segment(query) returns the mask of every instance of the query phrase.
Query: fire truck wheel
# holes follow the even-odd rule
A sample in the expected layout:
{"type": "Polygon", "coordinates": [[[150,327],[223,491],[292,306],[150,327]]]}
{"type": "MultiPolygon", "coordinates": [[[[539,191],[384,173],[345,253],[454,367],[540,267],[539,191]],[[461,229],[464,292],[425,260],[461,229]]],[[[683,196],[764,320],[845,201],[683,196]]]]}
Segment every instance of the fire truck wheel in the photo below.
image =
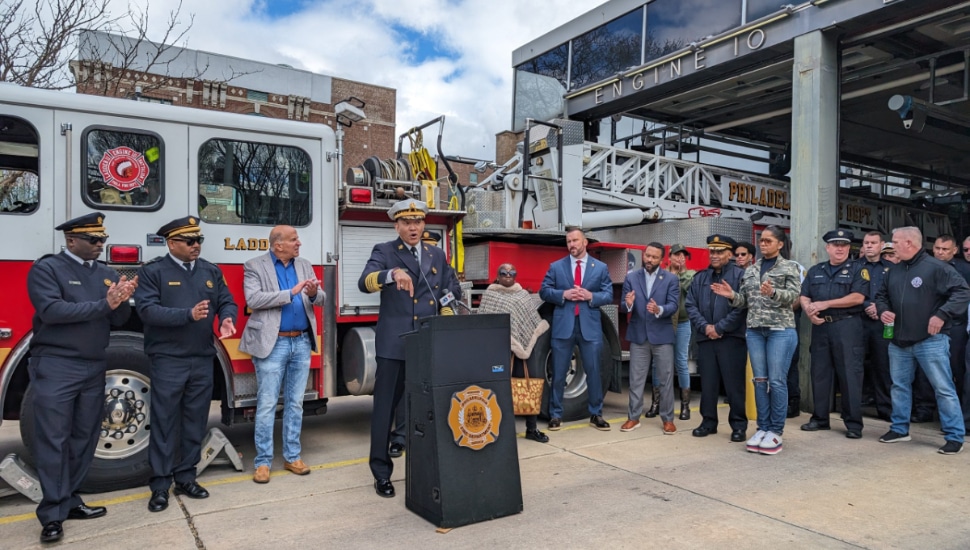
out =
{"type": "MultiPolygon", "coordinates": [[[[143,340],[141,334],[126,332],[113,332],[107,350],[107,367],[104,408],[105,413],[93,461],[87,475],[80,488],[82,492],[99,493],[140,486],[146,484],[151,472],[148,457],[150,421],[150,362],[143,350],[143,340]]],[[[22,439],[26,447],[31,448],[33,429],[33,399],[29,385],[23,400],[20,425],[22,439]]],[[[33,456],[26,460],[33,465],[33,456]]]]}
{"type": "MultiPolygon", "coordinates": [[[[571,362],[567,372],[562,407],[562,419],[568,421],[588,418],[588,389],[587,380],[581,356],[578,347],[574,347],[571,362]]],[[[545,390],[543,394],[541,418],[549,418],[549,402],[553,369],[550,330],[538,339],[533,349],[533,353],[529,360],[530,372],[543,372],[546,379],[545,390]],[[537,364],[533,367],[534,360],[537,364]]],[[[600,374],[604,395],[607,390],[612,376],[612,366],[611,349],[608,338],[604,335],[600,356],[600,374]]]]}

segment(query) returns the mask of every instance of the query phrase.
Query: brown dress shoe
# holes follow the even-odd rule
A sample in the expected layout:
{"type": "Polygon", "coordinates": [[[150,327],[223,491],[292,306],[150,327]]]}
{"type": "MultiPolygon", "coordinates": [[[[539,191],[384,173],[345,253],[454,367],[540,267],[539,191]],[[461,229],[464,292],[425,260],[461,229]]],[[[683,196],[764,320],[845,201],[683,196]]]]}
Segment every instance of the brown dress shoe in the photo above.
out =
{"type": "Polygon", "coordinates": [[[264,484],[270,482],[270,468],[264,465],[257,468],[253,477],[253,482],[264,484]]]}
{"type": "Polygon", "coordinates": [[[623,423],[620,429],[621,432],[627,432],[632,431],[640,427],[640,421],[635,419],[630,419],[623,423]]]}
{"type": "Polygon", "coordinates": [[[666,435],[673,435],[676,431],[676,427],[672,421],[663,422],[663,433],[666,435]]]}
{"type": "Polygon", "coordinates": [[[297,475],[306,475],[310,473],[310,468],[300,459],[298,459],[292,463],[284,461],[284,469],[288,470],[293,473],[297,475]]]}

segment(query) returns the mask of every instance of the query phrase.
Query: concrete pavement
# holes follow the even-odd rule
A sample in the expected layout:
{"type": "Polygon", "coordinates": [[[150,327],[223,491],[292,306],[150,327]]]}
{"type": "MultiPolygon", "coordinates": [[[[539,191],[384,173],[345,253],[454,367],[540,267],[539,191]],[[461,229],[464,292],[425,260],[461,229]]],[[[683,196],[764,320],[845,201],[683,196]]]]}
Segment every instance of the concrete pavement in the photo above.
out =
{"type": "MultiPolygon", "coordinates": [[[[797,429],[809,416],[788,420],[783,453],[772,457],[747,453],[742,444],[729,442],[730,428],[722,421],[719,434],[695,439],[689,432],[700,423],[696,407],[691,421],[677,421],[677,435],[663,436],[659,419],[643,419],[641,429],[623,434],[618,429],[625,417],[626,394],[608,394],[604,416],[614,425],[611,432],[599,432],[583,422],[569,423],[545,445],[518,438],[524,509],[521,514],[442,532],[404,507],[404,458],[395,461],[396,499],[382,499],[375,494],[366,461],[371,398],[344,397],[332,400],[327,415],[304,419],[303,458],[314,469],[309,476],[299,477],[284,471],[278,455],[270,484],[258,485],[251,482],[253,449],[251,424],[223,430],[244,457],[246,472],[238,473],[226,466],[212,466],[199,479],[213,495],[204,501],[172,496],[168,511],[149,513],[147,487],[86,497],[87,503],[109,507],[106,519],[66,522],[64,546],[80,549],[143,548],[251,549],[273,547],[371,548],[403,545],[422,548],[468,547],[541,548],[636,548],[668,544],[683,548],[729,547],[741,548],[966,548],[970,543],[970,524],[967,520],[970,452],[945,457],[935,451],[944,442],[937,424],[912,425],[913,442],[881,444],[876,439],[889,428],[885,422],[867,418],[863,440],[847,440],[835,415],[831,432],[806,433],[797,429]]],[[[40,526],[33,514],[34,504],[21,496],[0,499],[0,548],[37,548],[40,526]]],[[[20,450],[16,422],[0,427],[0,453],[20,450]]],[[[211,419],[216,426],[217,406],[211,419]]]]}

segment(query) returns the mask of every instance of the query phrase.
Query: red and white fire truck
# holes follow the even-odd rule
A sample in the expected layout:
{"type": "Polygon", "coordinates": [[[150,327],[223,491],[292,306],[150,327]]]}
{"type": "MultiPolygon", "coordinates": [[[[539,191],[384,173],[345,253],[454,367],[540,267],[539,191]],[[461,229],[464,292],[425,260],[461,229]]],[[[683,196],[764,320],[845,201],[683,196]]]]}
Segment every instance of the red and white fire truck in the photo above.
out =
{"type": "MultiPolygon", "coordinates": [[[[33,311],[26,294],[26,276],[35,258],[62,250],[63,239],[53,228],[62,221],[92,211],[105,211],[109,238],[102,261],[131,276],[143,262],[168,252],[164,242],[154,231],[168,221],[192,213],[202,220],[204,258],[219,265],[240,307],[239,331],[248,318],[242,287],[242,263],[268,250],[269,228],[280,223],[297,226],[302,243],[301,256],[313,263],[327,293],[327,305],[318,313],[318,353],[313,355],[305,396],[305,411],[323,413],[331,396],[370,394],[375,377],[374,334],[380,296],[358,292],[356,282],[374,244],[397,236],[385,213],[391,202],[407,196],[432,202],[427,227],[449,236],[440,243],[464,277],[469,303],[493,278],[498,264],[510,261],[518,265],[520,284],[536,294],[549,263],[565,254],[564,227],[574,225],[591,230],[591,252],[609,265],[617,296],[626,271],[638,264],[644,242],[682,243],[696,248],[691,267],[706,266],[705,236],[715,231],[750,241],[758,227],[750,221],[757,212],[761,223],[787,223],[790,206],[785,183],[757,176],[584,141],[580,122],[531,123],[518,153],[477,186],[457,186],[453,172],[437,179],[437,162],[447,163],[440,150],[443,117],[438,122],[438,158],[413,151],[389,160],[370,158],[361,167],[342,167],[342,132],[322,125],[0,85],[0,288],[0,408],[3,420],[21,420],[21,432],[29,448],[31,410],[27,365],[33,311]]],[[[142,324],[134,313],[129,323],[112,333],[108,351],[104,417],[94,463],[84,486],[101,492],[145,482],[148,474],[147,449],[151,417],[149,361],[143,352],[142,324]]],[[[220,401],[224,423],[253,419],[257,384],[250,357],[239,351],[236,339],[216,340],[214,401],[220,401]]],[[[625,323],[615,305],[603,308],[605,387],[618,391],[626,346],[621,339],[625,323]]],[[[902,205],[843,200],[843,224],[860,230],[894,228],[896,214],[914,216],[902,205]]],[[[578,356],[567,380],[564,418],[578,418],[585,413],[586,383],[578,356]]],[[[549,335],[539,342],[531,360],[539,372],[549,372],[549,335]]],[[[916,213],[929,236],[944,232],[945,217],[916,213]]]]}

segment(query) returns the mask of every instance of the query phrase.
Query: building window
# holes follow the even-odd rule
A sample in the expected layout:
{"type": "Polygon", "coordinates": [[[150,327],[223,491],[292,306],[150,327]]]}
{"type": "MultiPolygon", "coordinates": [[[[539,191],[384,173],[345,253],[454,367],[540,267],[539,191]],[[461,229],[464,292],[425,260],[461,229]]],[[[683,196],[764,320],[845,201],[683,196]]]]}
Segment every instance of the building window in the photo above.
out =
{"type": "Polygon", "coordinates": [[[570,75],[570,89],[576,89],[604,79],[641,64],[643,17],[643,9],[637,9],[589,32],[573,40],[570,75]]]}
{"type": "Polygon", "coordinates": [[[257,102],[268,103],[269,99],[268,93],[252,90],[247,90],[247,100],[257,102]]]}
{"type": "Polygon", "coordinates": [[[93,127],[85,130],[82,139],[82,196],[85,203],[95,208],[157,210],[163,204],[164,180],[162,171],[164,156],[163,142],[158,134],[110,128],[93,127]]]}
{"type": "Polygon", "coordinates": [[[563,44],[551,50],[516,67],[516,70],[556,79],[565,89],[568,81],[568,44],[563,44]]]}
{"type": "Polygon", "coordinates": [[[645,47],[645,63],[686,47],[692,42],[698,41],[741,25],[742,0],[656,0],[647,6],[647,35],[645,47]]]}
{"type": "Polygon", "coordinates": [[[308,154],[303,150],[293,147],[261,143],[214,139],[204,143],[199,151],[199,178],[200,218],[211,223],[306,226],[310,222],[311,210],[311,162],[308,154]]]}
{"type": "Polygon", "coordinates": [[[0,214],[28,214],[36,211],[39,204],[39,178],[38,174],[39,142],[38,134],[31,124],[20,118],[9,116],[0,116],[0,214]]]}
{"type": "Polygon", "coordinates": [[[151,103],[163,104],[167,105],[171,105],[173,104],[172,100],[145,96],[143,95],[137,95],[137,101],[151,103]]]}

